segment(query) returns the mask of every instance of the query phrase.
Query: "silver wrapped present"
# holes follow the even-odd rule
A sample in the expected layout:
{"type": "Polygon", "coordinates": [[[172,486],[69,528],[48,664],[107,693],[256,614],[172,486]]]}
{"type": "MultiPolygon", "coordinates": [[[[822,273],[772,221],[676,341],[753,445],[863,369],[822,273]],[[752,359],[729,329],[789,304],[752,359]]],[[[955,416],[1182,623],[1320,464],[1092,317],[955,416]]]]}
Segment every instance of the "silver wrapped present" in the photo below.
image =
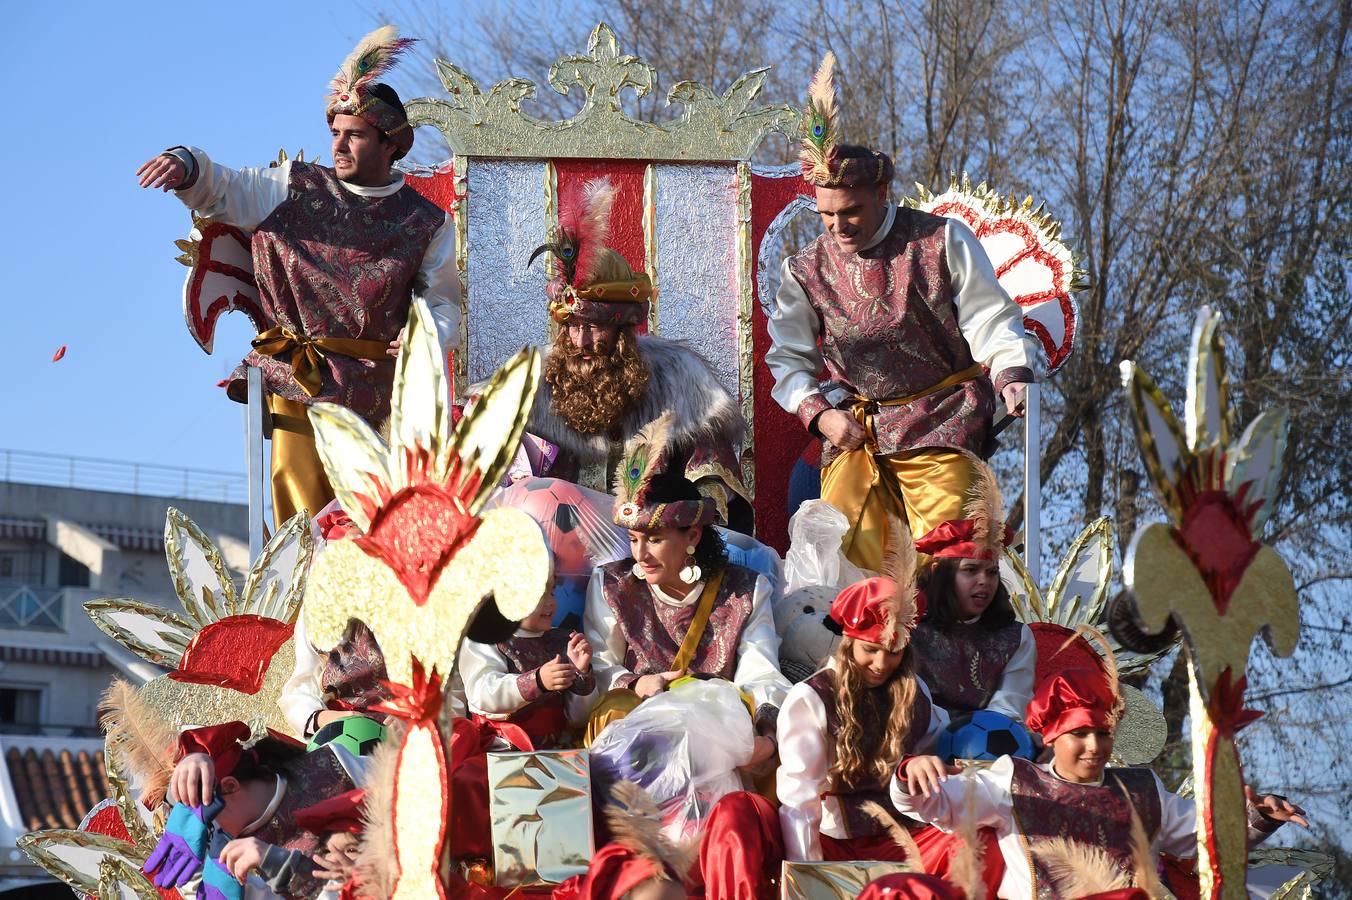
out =
{"type": "Polygon", "coordinates": [[[494,852],[494,883],[500,887],[525,887],[560,883],[572,876],[585,872],[594,852],[589,756],[586,750],[488,753],[489,811],[494,852]]]}

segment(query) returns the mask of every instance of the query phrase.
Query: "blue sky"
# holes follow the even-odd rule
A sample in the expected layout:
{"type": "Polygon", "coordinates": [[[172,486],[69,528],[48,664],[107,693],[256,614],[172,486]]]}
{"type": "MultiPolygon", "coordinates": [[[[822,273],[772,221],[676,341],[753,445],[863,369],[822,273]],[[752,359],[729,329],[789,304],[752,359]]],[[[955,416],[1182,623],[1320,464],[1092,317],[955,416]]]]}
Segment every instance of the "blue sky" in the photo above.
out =
{"type": "MultiPolygon", "coordinates": [[[[0,355],[0,396],[4,411],[0,447],[243,472],[242,407],[227,400],[216,385],[245,351],[253,329],[239,313],[221,319],[213,356],[205,355],[187,333],[180,310],[185,268],[176,262],[173,241],[187,235],[189,213],[173,196],[139,189],[132,174],[142,161],[174,143],[195,144],[231,166],[266,164],[282,148],[330,158],[322,98],[329,78],[359,37],[374,25],[367,5],[339,1],[322,4],[236,0],[210,10],[197,4],[131,3],[24,3],[5,7],[10,33],[29,38],[11,43],[17,59],[0,158],[9,184],[0,223],[0,262],[5,273],[5,352],[0,355]],[[64,360],[51,362],[61,344],[69,346],[64,360]]],[[[409,77],[396,74],[391,80],[400,89],[409,77]]]]}

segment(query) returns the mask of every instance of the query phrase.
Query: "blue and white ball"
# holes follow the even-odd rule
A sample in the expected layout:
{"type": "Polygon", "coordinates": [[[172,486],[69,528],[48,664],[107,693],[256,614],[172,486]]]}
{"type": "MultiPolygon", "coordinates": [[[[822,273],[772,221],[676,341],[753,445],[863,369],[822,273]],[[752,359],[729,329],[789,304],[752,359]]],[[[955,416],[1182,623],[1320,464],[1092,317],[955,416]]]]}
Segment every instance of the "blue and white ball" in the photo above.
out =
{"type": "Polygon", "coordinates": [[[1004,755],[1017,756],[1031,760],[1035,758],[1036,752],[1032,737],[1023,725],[1002,714],[987,710],[978,710],[968,718],[957,720],[939,736],[937,754],[947,762],[956,759],[993,761],[1004,755]]]}

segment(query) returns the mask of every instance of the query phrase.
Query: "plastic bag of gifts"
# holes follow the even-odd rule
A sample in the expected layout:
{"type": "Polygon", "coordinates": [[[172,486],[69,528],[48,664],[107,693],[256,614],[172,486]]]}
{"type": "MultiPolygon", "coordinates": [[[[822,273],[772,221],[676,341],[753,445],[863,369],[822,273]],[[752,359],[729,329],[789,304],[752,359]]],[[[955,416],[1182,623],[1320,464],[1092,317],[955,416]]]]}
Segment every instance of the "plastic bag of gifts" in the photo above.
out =
{"type": "Polygon", "coordinates": [[[623,780],[633,781],[646,790],[661,810],[664,832],[675,841],[698,834],[713,804],[724,795],[745,788],[738,769],[752,758],[755,735],[750,711],[740,691],[731,683],[718,679],[675,682],[670,690],[644,701],[624,718],[607,726],[597,737],[590,748],[593,781],[605,797],[613,784],[623,780]]]}

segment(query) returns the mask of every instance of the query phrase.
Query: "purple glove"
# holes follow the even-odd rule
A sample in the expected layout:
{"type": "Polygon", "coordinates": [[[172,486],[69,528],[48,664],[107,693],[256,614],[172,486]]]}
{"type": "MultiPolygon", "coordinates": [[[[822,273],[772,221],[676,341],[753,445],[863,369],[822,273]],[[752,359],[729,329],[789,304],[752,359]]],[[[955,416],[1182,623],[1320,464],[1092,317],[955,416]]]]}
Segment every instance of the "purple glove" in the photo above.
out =
{"type": "Polygon", "coordinates": [[[175,804],[166,823],[164,833],[146,862],[143,871],[148,875],[152,875],[154,884],[161,888],[182,886],[200,870],[206,857],[210,823],[224,806],[224,800],[219,796],[206,807],[175,804]]]}

